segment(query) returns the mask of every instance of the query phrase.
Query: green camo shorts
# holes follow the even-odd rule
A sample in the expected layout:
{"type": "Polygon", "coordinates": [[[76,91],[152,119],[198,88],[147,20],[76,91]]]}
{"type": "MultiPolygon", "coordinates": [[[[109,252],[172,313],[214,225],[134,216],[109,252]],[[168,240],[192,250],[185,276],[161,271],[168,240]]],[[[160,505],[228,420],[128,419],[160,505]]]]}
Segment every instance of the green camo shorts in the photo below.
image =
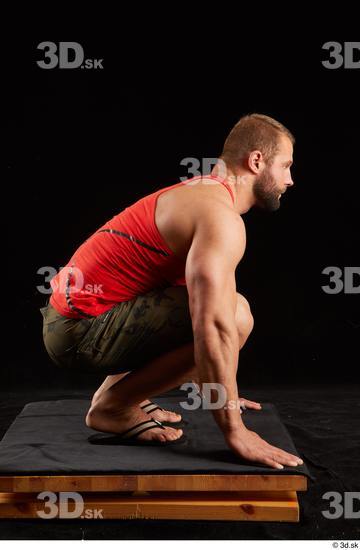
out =
{"type": "Polygon", "coordinates": [[[156,289],[125,302],[118,303],[108,311],[96,317],[84,319],[74,319],[65,317],[58,313],[50,304],[40,309],[43,316],[43,340],[49,356],[58,366],[84,370],[96,371],[105,374],[114,374],[133,370],[154,358],[193,341],[193,333],[186,286],[176,286],[163,289],[156,289]]]}

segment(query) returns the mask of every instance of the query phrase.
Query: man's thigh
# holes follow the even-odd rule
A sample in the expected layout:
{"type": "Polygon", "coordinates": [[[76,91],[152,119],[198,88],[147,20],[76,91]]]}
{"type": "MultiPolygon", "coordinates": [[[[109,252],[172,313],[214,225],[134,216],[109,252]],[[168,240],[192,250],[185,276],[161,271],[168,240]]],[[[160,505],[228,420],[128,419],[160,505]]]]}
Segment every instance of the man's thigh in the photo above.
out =
{"type": "Polygon", "coordinates": [[[178,286],[162,289],[155,289],[130,301],[118,304],[108,312],[98,317],[78,347],[74,366],[81,365],[106,374],[113,374],[134,369],[169,351],[193,341],[193,333],[186,286],[178,286]]]}

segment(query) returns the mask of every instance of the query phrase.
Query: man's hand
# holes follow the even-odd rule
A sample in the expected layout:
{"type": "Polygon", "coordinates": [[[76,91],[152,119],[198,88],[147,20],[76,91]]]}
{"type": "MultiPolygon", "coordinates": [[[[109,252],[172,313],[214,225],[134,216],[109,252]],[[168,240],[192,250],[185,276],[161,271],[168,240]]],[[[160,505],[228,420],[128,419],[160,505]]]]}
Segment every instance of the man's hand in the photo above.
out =
{"type": "Polygon", "coordinates": [[[226,434],[225,438],[228,445],[237,455],[250,461],[258,462],[277,469],[282,469],[284,465],[287,466],[297,466],[303,464],[302,459],[283,450],[269,444],[256,433],[244,427],[239,430],[226,434]]]}

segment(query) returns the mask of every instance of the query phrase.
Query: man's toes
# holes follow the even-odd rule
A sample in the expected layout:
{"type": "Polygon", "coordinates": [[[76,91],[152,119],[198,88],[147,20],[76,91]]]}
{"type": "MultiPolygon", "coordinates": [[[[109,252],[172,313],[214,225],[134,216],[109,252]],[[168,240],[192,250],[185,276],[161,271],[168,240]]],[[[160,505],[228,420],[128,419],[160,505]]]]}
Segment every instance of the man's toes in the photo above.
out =
{"type": "Polygon", "coordinates": [[[181,417],[181,415],[173,411],[166,410],[162,411],[164,412],[170,416],[178,418],[179,417],[181,417]]]}
{"type": "Polygon", "coordinates": [[[151,439],[156,440],[161,442],[172,441],[178,439],[183,434],[182,430],[179,430],[168,427],[167,426],[165,430],[156,428],[154,429],[152,434],[151,435],[151,439]]]}
{"type": "Polygon", "coordinates": [[[149,413],[153,418],[162,422],[179,422],[182,420],[182,416],[179,414],[172,411],[164,410],[157,410],[150,413],[149,413]]]}
{"type": "Polygon", "coordinates": [[[174,412],[170,412],[169,414],[170,416],[170,420],[175,421],[180,421],[182,419],[181,415],[174,412]]]}
{"type": "Polygon", "coordinates": [[[182,430],[178,430],[171,428],[167,428],[166,431],[161,435],[165,436],[166,439],[170,441],[173,441],[179,438],[182,434],[182,430]]]}
{"type": "Polygon", "coordinates": [[[174,435],[174,439],[177,439],[181,437],[183,433],[184,432],[180,429],[178,430],[174,430],[173,437],[174,435]]]}
{"type": "Polygon", "coordinates": [[[168,411],[164,410],[165,411],[160,411],[162,412],[161,417],[162,421],[173,422],[180,422],[182,419],[181,415],[176,413],[172,411],[168,411]]]}

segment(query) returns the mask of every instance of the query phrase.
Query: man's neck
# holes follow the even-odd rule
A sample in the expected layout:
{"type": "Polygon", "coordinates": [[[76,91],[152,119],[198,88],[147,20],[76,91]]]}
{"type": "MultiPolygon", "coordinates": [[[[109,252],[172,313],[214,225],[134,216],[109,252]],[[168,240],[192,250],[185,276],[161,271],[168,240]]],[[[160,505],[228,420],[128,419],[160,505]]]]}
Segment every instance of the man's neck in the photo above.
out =
{"type": "Polygon", "coordinates": [[[227,169],[225,176],[216,164],[210,175],[222,178],[224,182],[230,186],[233,192],[235,201],[234,208],[237,213],[241,215],[249,211],[255,203],[255,201],[252,189],[252,179],[250,175],[243,173],[236,174],[227,169]]]}

